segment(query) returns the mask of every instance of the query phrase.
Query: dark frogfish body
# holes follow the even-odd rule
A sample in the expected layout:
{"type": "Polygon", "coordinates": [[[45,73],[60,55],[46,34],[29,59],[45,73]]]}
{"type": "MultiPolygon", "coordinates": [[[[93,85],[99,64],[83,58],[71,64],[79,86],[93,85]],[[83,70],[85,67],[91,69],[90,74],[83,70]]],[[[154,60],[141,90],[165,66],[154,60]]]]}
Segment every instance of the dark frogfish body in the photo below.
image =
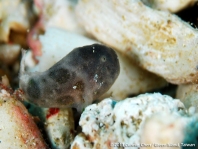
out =
{"type": "Polygon", "coordinates": [[[42,107],[58,107],[56,108],[72,107],[77,108],[79,112],[86,106],[90,104],[100,96],[106,92],[112,85],[118,76],[120,71],[119,61],[115,51],[110,48],[100,44],[95,44],[76,48],[54,65],[46,71],[44,72],[28,74],[29,73],[22,73],[20,77],[20,87],[24,92],[26,99],[35,104],[42,107]]]}

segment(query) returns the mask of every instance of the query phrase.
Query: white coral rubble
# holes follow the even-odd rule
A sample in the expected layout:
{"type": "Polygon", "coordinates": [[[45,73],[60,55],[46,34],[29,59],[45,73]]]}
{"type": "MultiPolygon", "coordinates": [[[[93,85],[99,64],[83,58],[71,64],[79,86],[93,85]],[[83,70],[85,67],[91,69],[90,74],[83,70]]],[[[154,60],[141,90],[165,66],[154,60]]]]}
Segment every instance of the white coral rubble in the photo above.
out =
{"type": "MultiPolygon", "coordinates": [[[[153,115],[145,121],[145,125],[143,127],[141,137],[141,143],[142,141],[144,146],[149,144],[152,146],[148,146],[147,149],[162,149],[160,148],[167,149],[175,149],[182,148],[182,144],[190,145],[193,144],[192,146],[194,146],[196,142],[192,142],[192,134],[188,132],[186,134],[186,131],[190,126],[194,119],[198,120],[197,117],[185,117],[180,115],[176,115],[169,113],[170,114],[164,113],[159,113],[153,115]],[[191,142],[187,142],[186,138],[191,137],[191,142]]],[[[197,129],[190,127],[191,131],[197,129]]]]}
{"type": "Polygon", "coordinates": [[[178,84],[197,81],[198,73],[197,69],[198,41],[198,31],[190,26],[189,24],[183,21],[178,17],[168,12],[155,10],[146,6],[139,0],[124,0],[120,1],[110,0],[105,0],[101,1],[95,0],[80,0],[76,8],[76,12],[78,19],[85,29],[99,40],[106,44],[127,54],[138,62],[144,68],[163,77],[168,81],[172,83],[178,84]]]}
{"type": "Polygon", "coordinates": [[[191,114],[194,114],[196,112],[197,114],[198,110],[198,94],[197,90],[198,88],[198,84],[182,84],[184,85],[179,85],[176,93],[176,97],[182,101],[187,109],[188,109],[191,114]]]}
{"type": "Polygon", "coordinates": [[[74,10],[77,2],[74,0],[73,1],[69,0],[58,0],[54,1],[48,0],[42,0],[43,2],[43,7],[42,9],[43,13],[43,17],[45,20],[44,24],[46,29],[49,27],[56,27],[68,30],[69,31],[81,33],[83,34],[84,32],[83,28],[79,25],[75,16],[74,10]]]}
{"type": "Polygon", "coordinates": [[[168,11],[172,13],[175,13],[187,7],[191,6],[196,2],[198,1],[196,0],[141,0],[143,3],[150,7],[154,9],[168,11]]]}
{"type": "MultiPolygon", "coordinates": [[[[151,117],[153,115],[159,113],[170,115],[181,118],[185,115],[185,109],[183,104],[179,100],[175,100],[168,96],[162,95],[158,93],[153,94],[144,94],[133,98],[129,98],[122,101],[116,103],[116,102],[110,99],[106,99],[99,103],[100,104],[95,104],[88,106],[82,114],[79,123],[82,128],[82,133],[76,136],[71,148],[73,149],[94,148],[100,149],[107,148],[119,148],[120,143],[129,144],[134,144],[133,149],[138,148],[141,143],[142,131],[145,124],[146,119],[151,117]]],[[[180,128],[181,127],[175,128],[177,127],[173,128],[173,131],[180,128]]],[[[182,141],[182,139],[179,140],[182,141]]]]}

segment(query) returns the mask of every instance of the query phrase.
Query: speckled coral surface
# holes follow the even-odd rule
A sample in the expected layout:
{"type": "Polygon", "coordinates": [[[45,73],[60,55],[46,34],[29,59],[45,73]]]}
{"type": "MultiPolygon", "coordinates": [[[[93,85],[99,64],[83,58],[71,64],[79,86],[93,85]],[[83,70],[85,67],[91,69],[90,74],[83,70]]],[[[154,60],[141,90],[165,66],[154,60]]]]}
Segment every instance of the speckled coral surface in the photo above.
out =
{"type": "MultiPolygon", "coordinates": [[[[148,118],[154,114],[162,112],[167,114],[171,114],[180,116],[185,114],[185,109],[183,105],[179,100],[175,100],[168,96],[162,95],[158,93],[153,94],[144,94],[133,98],[129,98],[124,100],[117,103],[110,99],[106,99],[99,103],[100,104],[95,104],[88,106],[82,114],[81,118],[79,123],[82,128],[82,133],[77,136],[74,141],[71,148],[73,149],[84,148],[111,148],[117,143],[140,144],[141,131],[145,122],[146,118],[148,118]]],[[[118,148],[117,146],[113,148],[118,148]]]]}

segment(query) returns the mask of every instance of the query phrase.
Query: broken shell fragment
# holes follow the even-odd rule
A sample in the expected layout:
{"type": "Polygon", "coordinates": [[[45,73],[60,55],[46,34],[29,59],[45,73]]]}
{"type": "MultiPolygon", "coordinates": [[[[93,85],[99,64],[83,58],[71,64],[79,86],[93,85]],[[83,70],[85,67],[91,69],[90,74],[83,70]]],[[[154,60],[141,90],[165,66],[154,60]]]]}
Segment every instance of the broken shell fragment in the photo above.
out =
{"type": "Polygon", "coordinates": [[[21,102],[15,99],[14,99],[10,93],[6,91],[5,87],[4,86],[1,90],[1,83],[0,86],[0,136],[2,136],[0,140],[0,148],[5,149],[11,148],[30,149],[46,149],[48,148],[43,138],[32,117],[28,112],[27,110],[21,102]]]}
{"type": "Polygon", "coordinates": [[[64,109],[52,108],[46,108],[44,109],[45,121],[45,128],[46,132],[51,144],[52,149],[69,149],[69,147],[74,138],[74,123],[72,109],[68,108],[64,109]]]}
{"type": "Polygon", "coordinates": [[[155,10],[146,6],[139,0],[130,0],[132,1],[124,0],[120,1],[108,0],[104,0],[103,2],[95,0],[80,0],[76,8],[76,13],[79,21],[89,33],[96,37],[100,41],[111,47],[129,55],[129,56],[135,60],[144,68],[149,71],[161,76],[171,83],[178,84],[197,81],[198,73],[197,67],[198,63],[198,50],[197,52],[198,44],[198,31],[190,26],[188,23],[183,21],[178,17],[168,12],[155,10]]]}

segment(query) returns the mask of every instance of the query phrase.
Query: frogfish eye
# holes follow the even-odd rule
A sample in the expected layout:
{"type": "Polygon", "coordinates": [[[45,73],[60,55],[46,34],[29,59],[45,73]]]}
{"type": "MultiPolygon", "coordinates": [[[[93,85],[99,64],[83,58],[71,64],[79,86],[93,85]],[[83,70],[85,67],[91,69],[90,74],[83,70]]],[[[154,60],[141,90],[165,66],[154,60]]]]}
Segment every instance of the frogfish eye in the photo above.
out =
{"type": "Polygon", "coordinates": [[[102,62],[106,62],[106,56],[102,56],[101,59],[102,62]]]}

